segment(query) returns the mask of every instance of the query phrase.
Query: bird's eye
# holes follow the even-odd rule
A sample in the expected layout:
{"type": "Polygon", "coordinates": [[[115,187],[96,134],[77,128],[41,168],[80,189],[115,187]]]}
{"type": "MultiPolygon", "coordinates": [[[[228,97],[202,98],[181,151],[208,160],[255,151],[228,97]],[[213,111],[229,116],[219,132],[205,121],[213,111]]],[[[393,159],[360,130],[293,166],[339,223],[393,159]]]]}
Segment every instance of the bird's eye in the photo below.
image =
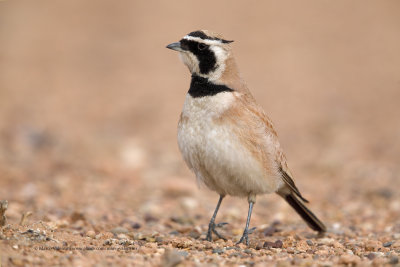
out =
{"type": "Polygon", "coordinates": [[[199,51],[200,50],[204,50],[206,47],[206,45],[202,43],[199,43],[198,46],[199,51]]]}

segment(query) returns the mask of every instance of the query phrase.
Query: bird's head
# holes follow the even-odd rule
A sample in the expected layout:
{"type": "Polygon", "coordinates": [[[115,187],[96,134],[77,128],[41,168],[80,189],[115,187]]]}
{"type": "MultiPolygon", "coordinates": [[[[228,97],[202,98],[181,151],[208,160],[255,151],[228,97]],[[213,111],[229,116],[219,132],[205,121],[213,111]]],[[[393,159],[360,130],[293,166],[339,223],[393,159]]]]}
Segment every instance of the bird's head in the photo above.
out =
{"type": "Polygon", "coordinates": [[[192,32],[183,37],[179,42],[171,43],[166,47],[179,52],[180,57],[183,62],[189,69],[192,74],[195,75],[206,78],[211,81],[215,81],[219,79],[223,73],[226,67],[226,61],[231,55],[231,48],[230,43],[234,42],[223,39],[221,35],[204,30],[192,32]]]}

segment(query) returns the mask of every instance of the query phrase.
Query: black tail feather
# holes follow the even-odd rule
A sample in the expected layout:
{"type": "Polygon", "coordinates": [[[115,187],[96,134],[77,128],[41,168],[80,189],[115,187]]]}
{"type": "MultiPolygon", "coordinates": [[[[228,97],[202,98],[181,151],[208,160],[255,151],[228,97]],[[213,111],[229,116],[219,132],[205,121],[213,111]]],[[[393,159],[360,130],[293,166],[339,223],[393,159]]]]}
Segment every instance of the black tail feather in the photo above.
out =
{"type": "Polygon", "coordinates": [[[296,211],[304,220],[308,225],[312,229],[321,233],[326,232],[326,228],[324,224],[310,211],[298,197],[293,194],[290,194],[283,196],[285,199],[296,211]]]}

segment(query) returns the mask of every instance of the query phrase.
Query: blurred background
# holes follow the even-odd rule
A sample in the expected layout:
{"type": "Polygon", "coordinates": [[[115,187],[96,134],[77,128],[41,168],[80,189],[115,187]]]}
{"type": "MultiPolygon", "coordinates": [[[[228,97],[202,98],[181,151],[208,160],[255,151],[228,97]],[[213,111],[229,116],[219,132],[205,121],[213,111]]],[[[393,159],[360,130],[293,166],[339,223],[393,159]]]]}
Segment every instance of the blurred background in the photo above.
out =
{"type": "MultiPolygon", "coordinates": [[[[192,30],[207,29],[222,33],[226,39],[234,40],[234,53],[243,76],[257,100],[273,120],[299,188],[311,202],[310,206],[330,227],[335,223],[348,227],[355,225],[365,230],[390,231],[399,226],[400,90],[400,2],[396,1],[250,1],[0,1],[0,199],[9,199],[9,223],[17,223],[23,211],[33,211],[32,220],[61,220],[78,210],[99,226],[104,219],[107,224],[118,225],[125,218],[158,229],[156,224],[177,216],[196,219],[192,224],[206,226],[218,199],[216,194],[196,185],[194,175],[188,170],[180,156],[176,141],[177,123],[190,80],[190,74],[174,52],[164,48],[167,44],[177,41],[192,30]]],[[[252,224],[259,225],[281,220],[288,227],[306,229],[300,218],[277,196],[261,196],[255,208],[252,224]]],[[[246,218],[247,204],[245,200],[227,198],[219,216],[241,229],[246,218]]]]}

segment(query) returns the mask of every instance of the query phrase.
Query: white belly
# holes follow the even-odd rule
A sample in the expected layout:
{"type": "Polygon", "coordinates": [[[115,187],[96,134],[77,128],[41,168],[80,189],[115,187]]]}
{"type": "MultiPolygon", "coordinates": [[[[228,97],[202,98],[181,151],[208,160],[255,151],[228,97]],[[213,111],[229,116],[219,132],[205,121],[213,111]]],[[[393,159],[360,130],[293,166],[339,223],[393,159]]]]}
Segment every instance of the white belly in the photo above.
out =
{"type": "Polygon", "coordinates": [[[227,92],[211,97],[193,98],[188,95],[186,99],[182,114],[183,118],[178,127],[178,144],[183,156],[189,167],[194,171],[199,182],[203,183],[212,190],[216,191],[220,194],[238,196],[247,196],[251,194],[258,194],[274,192],[278,187],[278,180],[266,173],[263,167],[242,144],[237,136],[233,133],[231,125],[227,124],[215,123],[214,118],[223,112],[230,104],[234,97],[231,93],[227,92]]]}

